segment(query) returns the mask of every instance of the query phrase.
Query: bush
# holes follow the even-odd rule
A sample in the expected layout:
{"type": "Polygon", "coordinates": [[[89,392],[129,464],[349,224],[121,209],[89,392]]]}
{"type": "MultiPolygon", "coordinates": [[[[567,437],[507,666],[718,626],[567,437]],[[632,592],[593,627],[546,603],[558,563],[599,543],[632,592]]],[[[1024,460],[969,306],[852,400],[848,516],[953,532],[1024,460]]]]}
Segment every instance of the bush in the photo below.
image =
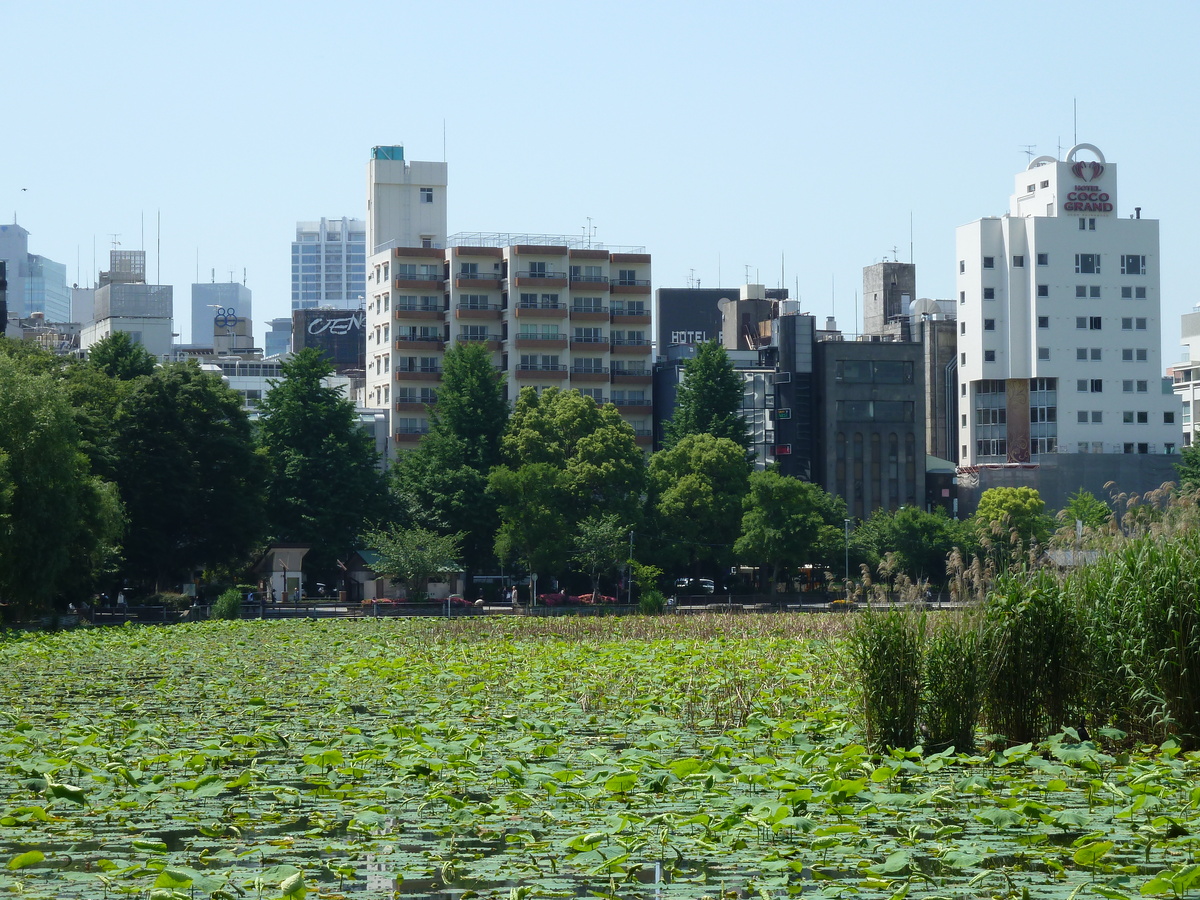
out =
{"type": "Polygon", "coordinates": [[[242,607],[242,593],[236,588],[230,588],[220,595],[213,605],[210,618],[233,620],[240,618],[242,607]]]}
{"type": "Polygon", "coordinates": [[[870,608],[855,615],[849,634],[850,649],[858,674],[858,696],[867,744],[874,750],[886,751],[892,748],[909,749],[917,743],[917,730],[922,682],[923,649],[926,614],[890,607],[886,609],[870,608]]]}
{"type": "Polygon", "coordinates": [[[163,606],[171,610],[178,611],[190,608],[192,604],[192,599],[189,595],[171,592],[163,592],[150,595],[145,601],[146,605],[155,606],[163,606]]]}
{"type": "Polygon", "coordinates": [[[660,591],[652,589],[642,591],[639,600],[639,610],[642,614],[649,615],[657,615],[662,613],[666,607],[666,599],[660,591]]]}
{"type": "Polygon", "coordinates": [[[922,720],[925,727],[926,749],[930,752],[940,752],[952,746],[959,752],[972,752],[975,748],[975,733],[981,707],[985,671],[980,653],[979,632],[974,620],[969,615],[939,614],[930,619],[933,624],[924,655],[924,685],[922,701],[922,720]]]}

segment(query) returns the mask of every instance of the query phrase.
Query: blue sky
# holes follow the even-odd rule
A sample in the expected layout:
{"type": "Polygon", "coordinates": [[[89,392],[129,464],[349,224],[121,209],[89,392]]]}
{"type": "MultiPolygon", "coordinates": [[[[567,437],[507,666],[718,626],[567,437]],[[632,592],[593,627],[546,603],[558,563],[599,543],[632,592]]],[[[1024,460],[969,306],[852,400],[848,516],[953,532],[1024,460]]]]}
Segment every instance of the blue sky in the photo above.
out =
{"type": "Polygon", "coordinates": [[[443,159],[449,161],[449,229],[581,234],[591,216],[599,242],[645,246],[654,256],[654,286],[735,286],[749,279],[798,290],[802,309],[849,326],[863,266],[893,255],[909,260],[910,222],[920,295],[949,298],[954,292],[954,227],[1006,209],[1013,175],[1026,165],[1025,144],[1051,156],[1073,144],[1072,103],[1078,101],[1078,141],[1094,143],[1120,168],[1122,213],[1161,219],[1164,365],[1179,359],[1178,318],[1200,300],[1187,273],[1200,239],[1200,184],[1188,172],[1196,144],[1200,4],[1190,3],[809,3],[271,2],[3,2],[6,134],[0,142],[0,215],[31,230],[31,250],[68,264],[68,281],[93,279],[93,249],[102,267],[115,232],[125,249],[140,247],[143,216],[149,273],[176,287],[176,321],[187,334],[189,286],[195,277],[242,280],[253,290],[256,326],[290,308],[290,246],[296,220],[365,215],[365,165],[372,145],[403,143],[409,159],[443,159]],[[156,221],[161,213],[161,258],[155,253],[156,221]]]}

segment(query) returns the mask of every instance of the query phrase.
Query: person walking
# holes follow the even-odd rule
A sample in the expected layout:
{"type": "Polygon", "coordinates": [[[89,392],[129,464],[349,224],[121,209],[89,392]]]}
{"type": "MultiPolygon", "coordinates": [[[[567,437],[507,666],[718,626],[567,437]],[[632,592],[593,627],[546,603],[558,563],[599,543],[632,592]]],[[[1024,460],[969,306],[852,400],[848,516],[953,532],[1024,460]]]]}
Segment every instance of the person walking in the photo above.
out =
{"type": "Polygon", "coordinates": [[[518,608],[519,604],[519,595],[517,586],[514,584],[511,589],[511,605],[514,610],[518,608]]]}

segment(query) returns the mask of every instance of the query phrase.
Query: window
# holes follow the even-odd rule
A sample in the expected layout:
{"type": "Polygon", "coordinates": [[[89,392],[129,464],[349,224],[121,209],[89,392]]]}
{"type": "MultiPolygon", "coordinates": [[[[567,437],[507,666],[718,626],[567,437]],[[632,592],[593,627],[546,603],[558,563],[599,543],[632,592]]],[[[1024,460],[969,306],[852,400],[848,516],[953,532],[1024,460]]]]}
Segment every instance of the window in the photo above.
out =
{"type": "Polygon", "coordinates": [[[1134,411],[1123,411],[1123,424],[1134,424],[1134,411]]]}
{"type": "Polygon", "coordinates": [[[1091,422],[1094,424],[1101,424],[1103,420],[1103,415],[1102,411],[1098,410],[1092,410],[1091,413],[1091,422]]]}
{"type": "Polygon", "coordinates": [[[967,357],[965,352],[960,354],[960,365],[966,365],[967,357]]]}
{"type": "Polygon", "coordinates": [[[1013,255],[1013,267],[1016,268],[1024,267],[1024,255],[1013,255]]]}
{"type": "Polygon", "coordinates": [[[1146,393],[1148,390],[1148,380],[1136,380],[1136,391],[1139,393],[1146,393]]]}
{"type": "Polygon", "coordinates": [[[1086,298],[1087,294],[1087,287],[1082,285],[1077,285],[1075,289],[1075,294],[1076,298],[1086,298]]]}
{"type": "Polygon", "coordinates": [[[1146,299],[1146,287],[1135,287],[1135,299],[1146,299]]]}
{"type": "Polygon", "coordinates": [[[1037,327],[1041,329],[1049,328],[1049,316],[1037,316],[1037,327]]]}
{"type": "Polygon", "coordinates": [[[1130,443],[1123,443],[1123,452],[1127,454],[1132,454],[1134,451],[1134,445],[1131,441],[1130,443]]]}
{"type": "Polygon", "coordinates": [[[1148,424],[1148,411],[1137,411],[1137,424],[1148,424]]]}
{"type": "Polygon", "coordinates": [[[1098,316],[1091,316],[1089,319],[1089,330],[1102,330],[1102,317],[1098,316]]]}
{"type": "Polygon", "coordinates": [[[1075,322],[1076,320],[1076,329],[1087,329],[1087,317],[1083,316],[1077,316],[1075,322]]]}
{"type": "Polygon", "coordinates": [[[985,256],[983,259],[983,269],[990,269],[994,268],[994,257],[989,256],[985,256]]]}
{"type": "Polygon", "coordinates": [[[474,262],[461,262],[460,267],[459,274],[463,276],[474,276],[478,274],[478,263],[474,262]]]}
{"type": "Polygon", "coordinates": [[[1027,185],[1027,193],[1031,193],[1035,191],[1036,183],[1032,183],[1027,185]]]}
{"type": "Polygon", "coordinates": [[[995,299],[995,289],[991,287],[985,287],[983,290],[983,299],[987,300],[991,300],[995,299]]]}
{"type": "Polygon", "coordinates": [[[1131,379],[1127,379],[1122,381],[1122,392],[1130,393],[1134,391],[1134,381],[1131,379]]]}
{"type": "Polygon", "coordinates": [[[960,304],[965,304],[966,295],[965,291],[960,291],[960,304]]]}
{"type": "Polygon", "coordinates": [[[1090,359],[1093,361],[1101,361],[1101,348],[1090,348],[1090,359]]]}
{"type": "Polygon", "coordinates": [[[1174,424],[1175,420],[1175,416],[1173,411],[1168,411],[1163,413],[1163,420],[1164,424],[1174,424]]]}
{"type": "Polygon", "coordinates": [[[1037,287],[1037,297],[1049,297],[1049,286],[1045,284],[1038,284],[1037,287]]]}
{"type": "Polygon", "coordinates": [[[1099,393],[1103,392],[1103,379],[1090,379],[1090,392],[1095,393],[1099,393]]]}
{"type": "Polygon", "coordinates": [[[995,319],[984,319],[983,327],[985,331],[995,331],[995,319]]]}
{"type": "Polygon", "coordinates": [[[1121,255],[1121,274],[1126,275],[1145,275],[1145,255],[1121,255]]]}
{"type": "Polygon", "coordinates": [[[1049,187],[1050,182],[1048,181],[1050,180],[1044,180],[1040,182],[1040,188],[1044,189],[1049,187]]]}
{"type": "Polygon", "coordinates": [[[1148,352],[1147,348],[1137,348],[1135,353],[1136,361],[1148,361],[1148,352]]]}
{"type": "Polygon", "coordinates": [[[420,190],[421,203],[433,203],[433,187],[422,187],[420,190]]]}
{"type": "Polygon", "coordinates": [[[984,362],[995,362],[996,355],[994,350],[984,350],[984,362]]]}
{"type": "Polygon", "coordinates": [[[531,262],[529,265],[529,277],[542,278],[547,277],[547,264],[544,262],[531,262]]]}
{"type": "Polygon", "coordinates": [[[618,270],[618,285],[634,285],[637,283],[636,274],[636,270],[618,270]]]}
{"type": "Polygon", "coordinates": [[[1089,287],[1089,298],[1094,299],[1099,299],[1101,295],[1100,286],[1094,285],[1089,287]]]}
{"type": "Polygon", "coordinates": [[[1087,352],[1087,348],[1076,348],[1076,357],[1077,361],[1086,361],[1088,357],[1087,352]]]}
{"type": "Polygon", "coordinates": [[[1037,357],[1039,361],[1050,360],[1050,348],[1046,347],[1039,347],[1037,351],[1037,357]]]}
{"type": "Polygon", "coordinates": [[[1144,442],[1140,442],[1137,446],[1137,450],[1138,454],[1149,454],[1149,444],[1144,442]]]}
{"type": "Polygon", "coordinates": [[[1078,379],[1077,382],[1077,392],[1089,392],[1089,381],[1086,379],[1078,379]]]}
{"type": "Polygon", "coordinates": [[[1133,330],[1133,321],[1134,321],[1132,317],[1123,317],[1121,321],[1122,323],[1122,330],[1133,330]]]}
{"type": "Polygon", "coordinates": [[[1138,330],[1147,330],[1147,319],[1144,317],[1136,317],[1135,320],[1135,328],[1138,330]]]}
{"type": "Polygon", "coordinates": [[[966,322],[963,320],[960,324],[960,335],[966,335],[966,322]]]}
{"type": "Polygon", "coordinates": [[[1089,420],[1088,412],[1084,410],[1077,411],[1077,422],[1083,424],[1087,424],[1089,420]]]}
{"type": "Polygon", "coordinates": [[[961,274],[965,273],[965,260],[960,260],[959,265],[959,273],[961,274]]]}
{"type": "Polygon", "coordinates": [[[1084,253],[1075,255],[1075,272],[1079,274],[1100,274],[1101,270],[1100,266],[1101,262],[1099,254],[1084,253]]]}

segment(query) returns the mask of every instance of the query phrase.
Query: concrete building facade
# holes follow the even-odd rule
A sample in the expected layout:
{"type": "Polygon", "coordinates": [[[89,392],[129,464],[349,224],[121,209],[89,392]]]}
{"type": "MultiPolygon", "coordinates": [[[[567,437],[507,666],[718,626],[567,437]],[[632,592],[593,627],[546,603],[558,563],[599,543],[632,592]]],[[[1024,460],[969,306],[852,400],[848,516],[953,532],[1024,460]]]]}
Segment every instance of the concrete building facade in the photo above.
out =
{"type": "Polygon", "coordinates": [[[252,292],[243,284],[233,282],[192,284],[191,291],[190,343],[199,346],[213,346],[218,335],[228,334],[230,321],[234,318],[246,320],[246,344],[253,345],[253,321],[252,292]]]}
{"type": "Polygon", "coordinates": [[[345,218],[298,222],[291,250],[291,310],[324,307],[346,309],[362,309],[366,293],[365,279],[367,248],[366,224],[362,219],[345,218]]]}
{"type": "MultiPolygon", "coordinates": [[[[981,219],[957,228],[959,415],[958,439],[962,484],[976,492],[987,488],[997,466],[1023,467],[1027,484],[1039,486],[1038,468],[1116,471],[1118,461],[1066,460],[1070,456],[1171,456],[1180,445],[1179,402],[1162,384],[1158,221],[1141,218],[1139,207],[1130,218],[1119,218],[1117,170],[1093,144],[1078,144],[1061,160],[1046,156],[1036,158],[1016,178],[1008,215],[981,219]]],[[[1145,472],[1120,488],[1141,491],[1152,487],[1169,465],[1121,463],[1122,472],[1145,472]]],[[[1043,497],[1053,508],[1065,502],[1046,481],[1043,497]]],[[[1068,494],[1080,485],[1065,485],[1068,494]]]]}
{"type": "Polygon", "coordinates": [[[83,350],[114,332],[124,332],[158,359],[169,359],[173,351],[173,290],[171,286],[146,284],[145,279],[145,252],[112,250],[110,254],[110,270],[100,272],[99,285],[95,291],[93,321],[82,328],[80,345],[83,350]]]}

